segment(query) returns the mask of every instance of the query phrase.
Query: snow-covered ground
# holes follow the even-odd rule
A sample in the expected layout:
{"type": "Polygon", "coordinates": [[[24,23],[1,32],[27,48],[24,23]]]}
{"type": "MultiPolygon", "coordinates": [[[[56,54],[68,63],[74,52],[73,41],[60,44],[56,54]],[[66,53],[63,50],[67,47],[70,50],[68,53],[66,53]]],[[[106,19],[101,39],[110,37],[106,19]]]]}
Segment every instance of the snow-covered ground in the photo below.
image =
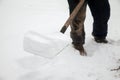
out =
{"type": "MultiPolygon", "coordinates": [[[[59,55],[52,59],[48,59],[43,57],[34,55],[24,51],[23,46],[23,41],[25,33],[32,30],[38,32],[42,34],[47,34],[51,33],[60,32],[59,31],[69,15],[67,0],[58,0],[60,1],[54,0],[4,0],[0,0],[0,80],[120,80],[120,70],[118,71],[111,71],[111,69],[117,69],[120,65],[120,33],[119,29],[120,25],[119,20],[120,22],[120,1],[118,0],[110,0],[111,8],[111,17],[109,23],[109,30],[108,37],[109,43],[107,44],[98,44],[93,41],[92,38],[91,34],[92,30],[92,19],[91,14],[88,7],[87,13],[87,17],[85,22],[86,38],[86,44],[84,45],[88,54],[89,55],[84,57],[79,55],[79,52],[74,49],[73,49],[71,44],[62,51],[59,55]]],[[[69,36],[69,33],[70,29],[68,29],[65,35],[69,36]]]]}

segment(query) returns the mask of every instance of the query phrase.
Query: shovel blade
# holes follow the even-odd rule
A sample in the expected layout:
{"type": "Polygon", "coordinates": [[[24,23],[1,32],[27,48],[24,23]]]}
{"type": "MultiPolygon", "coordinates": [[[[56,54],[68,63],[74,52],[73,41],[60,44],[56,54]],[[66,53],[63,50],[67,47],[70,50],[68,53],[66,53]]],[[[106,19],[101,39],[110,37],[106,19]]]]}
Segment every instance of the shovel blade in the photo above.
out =
{"type": "Polygon", "coordinates": [[[69,43],[70,40],[69,37],[68,37],[65,35],[59,32],[60,33],[55,33],[47,35],[43,35],[36,32],[30,31],[25,34],[23,44],[24,50],[35,55],[36,55],[48,58],[53,58],[59,54],[69,43]]]}

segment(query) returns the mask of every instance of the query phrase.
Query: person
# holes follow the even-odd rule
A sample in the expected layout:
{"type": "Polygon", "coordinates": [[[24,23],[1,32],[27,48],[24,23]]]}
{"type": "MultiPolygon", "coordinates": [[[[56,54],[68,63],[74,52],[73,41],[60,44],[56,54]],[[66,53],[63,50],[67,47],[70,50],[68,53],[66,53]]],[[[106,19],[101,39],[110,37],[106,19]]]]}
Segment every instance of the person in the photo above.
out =
{"type": "MultiPolygon", "coordinates": [[[[110,5],[108,0],[85,0],[85,1],[81,8],[72,22],[72,24],[70,24],[71,28],[71,30],[70,35],[72,39],[72,43],[76,49],[80,47],[79,46],[83,45],[85,42],[85,38],[84,23],[86,15],[86,9],[87,5],[89,6],[93,19],[93,29],[92,36],[93,36],[95,41],[98,43],[108,43],[107,39],[106,38],[108,31],[108,22],[110,15],[110,5]]],[[[68,1],[70,14],[71,14],[75,7],[76,7],[80,0],[66,0],[68,1]]]]}

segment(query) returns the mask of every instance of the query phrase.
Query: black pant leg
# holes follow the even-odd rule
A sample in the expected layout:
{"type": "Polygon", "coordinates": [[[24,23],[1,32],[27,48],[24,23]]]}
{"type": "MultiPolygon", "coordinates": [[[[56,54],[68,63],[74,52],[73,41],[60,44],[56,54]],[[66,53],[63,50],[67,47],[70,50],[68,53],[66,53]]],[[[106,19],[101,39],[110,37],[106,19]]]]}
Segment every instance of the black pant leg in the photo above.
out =
{"type": "Polygon", "coordinates": [[[69,7],[70,15],[72,12],[79,2],[79,0],[68,0],[69,7]]]}
{"type": "Polygon", "coordinates": [[[107,35],[108,27],[108,23],[107,25],[110,15],[110,6],[108,0],[88,0],[88,4],[90,8],[93,18],[94,22],[93,23],[93,33],[92,34],[97,37],[106,37],[107,35]]]}

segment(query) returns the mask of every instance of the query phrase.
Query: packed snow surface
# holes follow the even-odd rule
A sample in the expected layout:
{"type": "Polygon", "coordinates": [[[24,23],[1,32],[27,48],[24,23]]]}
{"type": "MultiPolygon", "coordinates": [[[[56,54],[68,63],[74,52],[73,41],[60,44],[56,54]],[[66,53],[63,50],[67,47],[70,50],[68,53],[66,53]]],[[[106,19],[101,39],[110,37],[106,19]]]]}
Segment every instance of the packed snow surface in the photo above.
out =
{"type": "MultiPolygon", "coordinates": [[[[39,34],[46,35],[44,36],[49,35],[53,33],[56,34],[56,36],[52,35],[56,40],[56,42],[59,37],[59,34],[57,37],[57,32],[58,33],[67,19],[69,15],[69,12],[67,0],[0,0],[0,54],[0,80],[120,80],[120,70],[114,70],[120,67],[120,62],[120,10],[120,1],[118,0],[108,0],[110,1],[111,9],[111,17],[109,21],[109,27],[108,34],[107,38],[109,42],[108,44],[99,44],[94,41],[92,35],[91,37],[92,27],[92,17],[89,8],[87,8],[87,14],[85,24],[86,39],[85,43],[86,42],[84,46],[86,50],[88,55],[87,56],[83,56],[79,55],[79,52],[72,47],[71,43],[71,39],[67,42],[67,46],[63,49],[62,49],[60,53],[52,58],[45,58],[45,57],[34,54],[24,51],[24,39],[26,35],[27,32],[31,31],[36,32],[39,34]]],[[[58,40],[60,41],[55,43],[57,44],[49,44],[54,46],[53,53],[58,48],[57,45],[61,43],[60,48],[65,46],[64,45],[64,40],[62,41],[58,40]]],[[[36,38],[33,38],[33,43],[40,40],[42,44],[43,43],[46,43],[46,46],[49,40],[37,38],[34,36],[36,38]]],[[[49,46],[48,49],[44,48],[41,45],[42,52],[42,53],[49,51],[49,46]]],[[[69,28],[64,35],[65,35],[70,38],[69,36],[70,28],[69,28]]],[[[41,46],[37,43],[35,46],[36,48],[36,45],[41,46]]],[[[25,40],[29,40],[31,39],[27,39],[25,40]]]]}

